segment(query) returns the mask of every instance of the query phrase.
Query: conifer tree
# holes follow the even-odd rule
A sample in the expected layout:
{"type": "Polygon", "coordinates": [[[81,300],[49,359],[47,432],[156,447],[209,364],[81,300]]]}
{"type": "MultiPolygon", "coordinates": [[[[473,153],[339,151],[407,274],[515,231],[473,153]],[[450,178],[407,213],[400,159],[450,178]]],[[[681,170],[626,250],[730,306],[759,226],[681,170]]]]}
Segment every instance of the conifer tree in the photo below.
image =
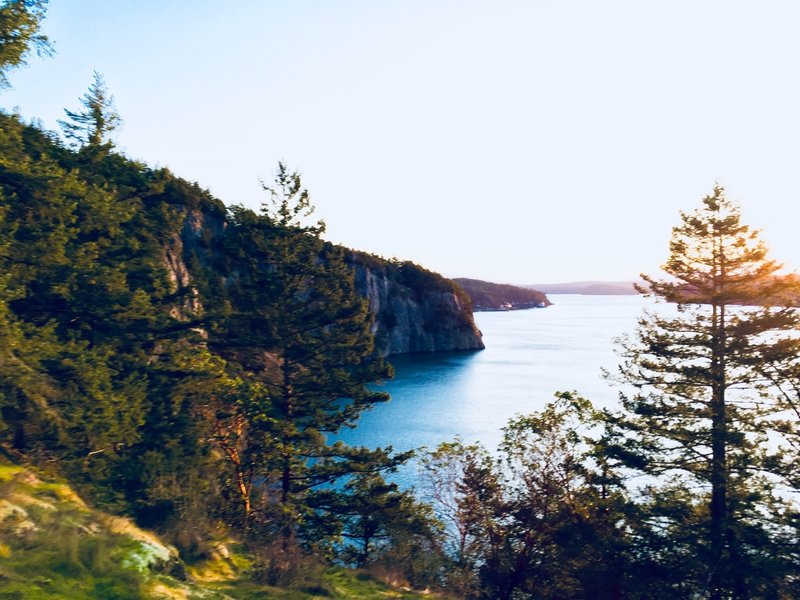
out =
{"type": "Polygon", "coordinates": [[[387,482],[380,473],[370,471],[355,474],[343,485],[336,488],[321,489],[314,493],[311,503],[317,510],[315,530],[324,535],[331,531],[337,533],[336,538],[342,540],[338,545],[338,554],[342,560],[358,567],[365,567],[382,559],[394,544],[416,537],[418,542],[434,545],[439,541],[438,523],[432,516],[430,507],[416,501],[411,491],[401,491],[395,483],[387,482]]]}
{"type": "Polygon", "coordinates": [[[116,110],[113,96],[108,92],[103,75],[95,71],[93,75],[93,82],[81,100],[83,111],[72,111],[65,109],[68,120],[58,120],[67,139],[72,141],[78,146],[96,150],[102,147],[110,147],[109,135],[121,125],[121,118],[116,110]]]}
{"type": "Polygon", "coordinates": [[[40,33],[40,27],[45,15],[47,0],[5,0],[0,7],[0,88],[8,88],[9,84],[7,72],[11,69],[25,65],[28,55],[33,51],[40,55],[48,56],[52,54],[52,47],[47,37],[40,33]]]}
{"type": "Polygon", "coordinates": [[[260,438],[270,442],[261,449],[260,477],[264,507],[261,511],[286,545],[292,540],[311,509],[307,499],[311,490],[353,472],[382,470],[398,463],[384,452],[355,448],[328,439],[344,427],[353,426],[364,409],[388,399],[387,394],[366,388],[366,384],[388,377],[391,371],[375,353],[372,332],[373,318],[365,302],[355,291],[352,271],[345,262],[343,250],[321,240],[325,224],[304,222],[314,209],[298,175],[280,163],[273,187],[264,186],[270,197],[259,215],[238,206],[231,210],[232,233],[228,237],[228,270],[232,275],[224,285],[225,299],[221,319],[211,330],[210,347],[244,361],[246,368],[260,376],[270,402],[262,402],[258,419],[249,425],[262,431],[260,438]],[[242,356],[266,356],[259,366],[242,356]]]}
{"type": "Polygon", "coordinates": [[[725,198],[724,190],[718,185],[697,210],[681,214],[681,223],[673,229],[669,259],[663,267],[669,280],[644,276],[647,285],[640,291],[673,305],[673,310],[644,313],[634,337],[621,340],[620,353],[624,360],[619,370],[620,380],[636,387],[637,393],[623,398],[627,414],[622,423],[628,438],[625,451],[631,465],[659,478],[664,493],[656,492],[651,515],[661,531],[681,532],[684,542],[664,535],[661,552],[683,547],[687,556],[700,557],[699,567],[686,577],[694,578],[695,593],[714,598],[777,597],[794,560],[777,541],[788,531],[780,525],[781,502],[775,495],[775,484],[786,468],[776,447],[777,435],[792,434],[791,428],[780,431],[785,408],[775,386],[788,364],[796,364],[800,343],[796,331],[800,319],[794,306],[799,293],[794,279],[781,275],[779,264],[771,260],[757,233],[741,222],[739,206],[725,198]],[[685,498],[685,508],[658,501],[658,497],[685,498]],[[688,498],[684,490],[698,487],[700,492],[688,498]],[[706,507],[699,514],[694,505],[699,499],[706,507]],[[764,376],[771,368],[772,378],[764,376]],[[684,520],[693,514],[694,522],[684,520]]]}
{"type": "MultiPolygon", "coordinates": [[[[178,423],[173,407],[179,404],[172,395],[177,383],[175,355],[189,353],[192,345],[178,343],[188,336],[186,328],[175,327],[174,297],[164,265],[163,232],[174,225],[174,215],[164,203],[146,207],[140,197],[161,186],[153,173],[142,172],[143,167],[110,154],[101,162],[82,161],[81,168],[75,168],[75,155],[54,142],[52,137],[7,115],[0,115],[0,268],[0,418],[7,426],[0,434],[0,444],[23,456],[42,453],[59,459],[66,472],[78,482],[92,482],[95,500],[119,501],[131,478],[113,472],[145,437],[150,443],[157,437],[155,424],[178,423]],[[141,181],[135,182],[131,170],[139,174],[141,181]]],[[[178,439],[176,426],[164,437],[178,439]]],[[[195,377],[184,368],[181,378],[195,377]]]]}
{"type": "Polygon", "coordinates": [[[65,171],[55,160],[29,147],[44,135],[21,124],[15,117],[3,116],[0,125],[0,150],[4,159],[0,182],[0,237],[3,247],[0,260],[5,276],[7,331],[24,332],[24,343],[7,345],[4,363],[15,368],[9,370],[6,388],[15,423],[14,444],[21,450],[29,450],[32,440],[50,438],[50,450],[57,445],[79,460],[109,452],[113,446],[126,445],[138,437],[139,408],[144,396],[141,373],[136,369],[136,362],[124,358],[119,323],[129,317],[147,318],[149,307],[146,296],[128,287],[123,264],[116,258],[123,225],[131,216],[131,211],[120,209],[111,193],[84,182],[77,171],[65,171]],[[26,428],[39,432],[31,439],[26,428]]]}

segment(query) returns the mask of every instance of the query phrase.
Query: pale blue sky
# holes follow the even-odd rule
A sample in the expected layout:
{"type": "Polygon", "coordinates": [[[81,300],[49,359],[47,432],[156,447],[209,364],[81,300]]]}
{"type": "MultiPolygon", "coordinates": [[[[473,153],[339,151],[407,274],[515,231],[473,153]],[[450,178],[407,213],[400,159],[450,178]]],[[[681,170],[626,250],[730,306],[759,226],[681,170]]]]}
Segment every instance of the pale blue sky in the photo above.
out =
{"type": "Polygon", "coordinates": [[[762,228],[778,259],[800,267],[800,191],[795,177],[800,163],[799,4],[795,2],[680,1],[458,0],[271,0],[52,0],[44,31],[57,43],[53,59],[32,59],[28,68],[11,73],[12,91],[3,92],[0,104],[55,127],[65,108],[76,108],[96,69],[103,73],[125,123],[117,144],[131,157],[164,166],[204,186],[226,202],[258,207],[263,197],[257,178],[270,178],[279,159],[301,171],[331,240],[389,257],[407,258],[445,274],[516,283],[633,278],[641,271],[654,272],[666,256],[669,233],[681,209],[693,209],[718,180],[742,205],[747,221],[762,228]]]}

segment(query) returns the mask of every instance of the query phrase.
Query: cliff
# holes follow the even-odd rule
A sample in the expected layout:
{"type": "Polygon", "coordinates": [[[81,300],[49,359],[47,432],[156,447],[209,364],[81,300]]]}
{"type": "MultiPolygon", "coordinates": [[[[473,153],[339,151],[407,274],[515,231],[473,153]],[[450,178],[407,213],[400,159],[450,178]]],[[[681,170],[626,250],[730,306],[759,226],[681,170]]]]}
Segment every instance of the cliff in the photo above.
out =
{"type": "MultiPolygon", "coordinates": [[[[485,348],[472,316],[472,305],[467,294],[451,281],[411,262],[391,261],[362,252],[347,250],[347,259],[354,269],[356,290],[368,303],[376,317],[373,329],[377,350],[383,355],[422,352],[477,350],[485,348]]],[[[236,279],[238,274],[223,267],[219,260],[219,251],[226,242],[227,224],[223,205],[207,200],[198,202],[191,188],[171,190],[171,202],[181,207],[182,220],[180,231],[167,245],[165,259],[174,285],[187,291],[183,306],[186,313],[197,312],[198,305],[190,289],[193,272],[211,272],[223,283],[236,279]]]]}
{"type": "Polygon", "coordinates": [[[467,294],[451,281],[411,262],[389,261],[366,253],[354,252],[349,256],[355,270],[355,283],[357,291],[368,300],[370,308],[376,315],[375,331],[376,345],[384,355],[414,352],[425,352],[484,349],[484,344],[472,317],[472,305],[467,294]]]}
{"type": "Polygon", "coordinates": [[[458,278],[453,280],[464,289],[469,296],[476,311],[515,310],[533,308],[542,308],[552,305],[545,294],[540,291],[504,284],[500,284],[465,278],[458,278]]]}

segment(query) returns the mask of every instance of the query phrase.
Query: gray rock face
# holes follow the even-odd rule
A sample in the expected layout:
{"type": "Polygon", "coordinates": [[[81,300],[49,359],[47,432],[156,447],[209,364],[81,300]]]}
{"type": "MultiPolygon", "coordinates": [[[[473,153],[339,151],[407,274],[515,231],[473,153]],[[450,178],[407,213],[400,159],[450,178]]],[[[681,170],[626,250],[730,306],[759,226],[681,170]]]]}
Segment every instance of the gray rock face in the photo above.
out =
{"type": "Polygon", "coordinates": [[[173,308],[172,315],[178,319],[187,320],[202,313],[202,307],[197,291],[192,282],[192,274],[186,263],[189,255],[199,260],[204,267],[210,262],[213,252],[208,241],[221,238],[226,226],[225,221],[217,216],[212,216],[196,208],[186,209],[181,230],[171,235],[164,243],[164,263],[173,294],[183,290],[183,300],[173,308]]]}
{"type": "Polygon", "coordinates": [[[469,298],[453,282],[411,263],[397,263],[371,257],[365,262],[365,255],[356,254],[353,258],[355,273],[355,285],[358,292],[368,300],[370,308],[376,316],[374,328],[377,348],[385,355],[418,352],[477,350],[485,348],[480,333],[474,322],[469,298]]]}

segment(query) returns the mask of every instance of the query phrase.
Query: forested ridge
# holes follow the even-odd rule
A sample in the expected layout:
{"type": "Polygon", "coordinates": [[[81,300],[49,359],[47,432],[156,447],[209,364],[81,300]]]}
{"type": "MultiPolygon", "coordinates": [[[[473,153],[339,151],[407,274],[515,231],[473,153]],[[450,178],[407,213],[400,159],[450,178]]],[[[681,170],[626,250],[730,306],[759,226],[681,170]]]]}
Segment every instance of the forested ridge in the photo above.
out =
{"type": "Polygon", "coordinates": [[[552,304],[545,294],[539,291],[506,284],[500,284],[466,278],[457,278],[453,280],[460,285],[469,295],[475,310],[511,310],[533,308],[543,308],[552,304]]]}
{"type": "MultiPolygon", "coordinates": [[[[300,224],[313,209],[297,174],[280,167],[261,214],[239,207],[228,209],[196,185],[119,155],[109,140],[91,133],[98,122],[88,119],[84,137],[71,145],[11,114],[0,117],[2,213],[2,385],[0,449],[8,460],[39,465],[68,479],[89,501],[107,510],[133,516],[140,524],[158,530],[190,560],[204,557],[220,531],[235,532],[264,555],[256,561],[264,582],[278,583],[307,558],[349,551],[356,546],[336,542],[358,525],[360,514],[350,514],[353,502],[390,503],[397,519],[414,519],[419,508],[411,496],[384,482],[381,475],[409,457],[381,449],[354,448],[328,441],[328,435],[354,423],[361,411],[389,398],[364,386],[392,375],[374,346],[372,312],[354,287],[354,274],[344,250],[321,240],[322,223],[300,224]],[[191,252],[178,234],[191,210],[217,218],[226,235],[214,240],[213,252],[191,252]]],[[[87,110],[106,93],[99,75],[84,100],[87,110]]]]}
{"type": "MultiPolygon", "coordinates": [[[[419,454],[419,490],[398,489],[390,474],[413,454],[334,443],[336,432],[356,424],[361,413],[389,398],[369,385],[392,375],[375,343],[376,313],[355,286],[364,268],[384,269],[412,295],[421,283],[468,306],[462,291],[417,265],[355,255],[324,241],[325,224],[314,219],[312,200],[298,173],[279,164],[260,211],[224,205],[197,185],[118,153],[112,135],[120,117],[99,73],[76,108],[67,110],[60,135],[5,112],[0,117],[0,558],[0,597],[128,598],[165,597],[158,585],[184,580],[184,597],[414,597],[398,585],[455,598],[800,598],[800,514],[796,499],[800,486],[800,347],[797,278],[784,276],[757,233],[741,222],[739,209],[718,186],[674,226],[663,278],[645,276],[640,290],[671,307],[643,314],[635,331],[619,340],[620,368],[607,377],[620,391],[620,408],[599,410],[577,392],[561,391],[541,411],[511,419],[496,450],[453,440],[419,454]],[[197,587],[205,575],[228,581],[213,594],[197,587]],[[123,560],[121,546],[144,558],[123,560]]],[[[46,55],[51,49],[39,32],[45,1],[19,0],[0,4],[0,84],[37,49],[46,55]]]]}

